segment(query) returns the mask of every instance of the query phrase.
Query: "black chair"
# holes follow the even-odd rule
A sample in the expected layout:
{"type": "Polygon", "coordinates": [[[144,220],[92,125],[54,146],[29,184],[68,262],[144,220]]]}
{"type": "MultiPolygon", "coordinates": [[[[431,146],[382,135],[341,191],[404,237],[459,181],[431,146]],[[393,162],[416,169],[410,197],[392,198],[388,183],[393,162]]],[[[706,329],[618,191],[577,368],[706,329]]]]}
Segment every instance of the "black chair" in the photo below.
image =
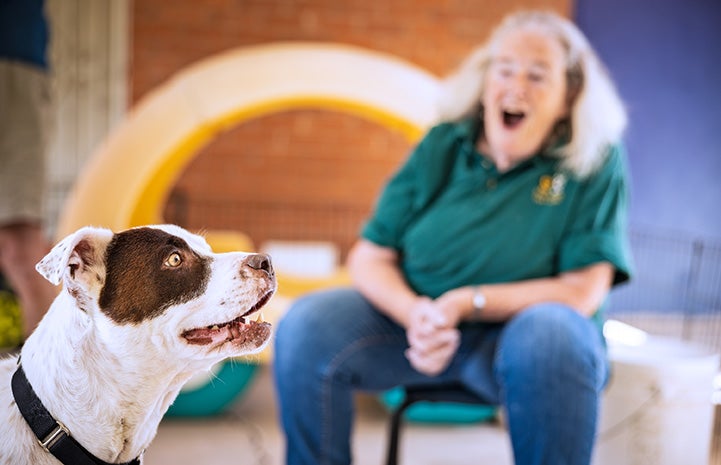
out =
{"type": "Polygon", "coordinates": [[[475,404],[487,405],[487,402],[475,394],[467,390],[459,383],[452,384],[417,386],[405,386],[405,392],[406,396],[402,404],[398,406],[392,414],[391,419],[388,443],[386,465],[397,465],[398,461],[398,444],[400,436],[400,429],[402,425],[404,413],[408,407],[419,401],[452,403],[475,404]]]}

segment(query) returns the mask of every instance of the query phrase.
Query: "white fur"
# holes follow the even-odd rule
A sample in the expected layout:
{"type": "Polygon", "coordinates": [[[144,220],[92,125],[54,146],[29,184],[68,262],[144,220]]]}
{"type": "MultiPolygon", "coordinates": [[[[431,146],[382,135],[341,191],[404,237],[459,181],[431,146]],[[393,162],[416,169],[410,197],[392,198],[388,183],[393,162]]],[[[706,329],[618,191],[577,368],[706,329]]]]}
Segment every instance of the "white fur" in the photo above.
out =
{"type": "MultiPolygon", "coordinates": [[[[38,270],[49,280],[57,284],[62,280],[64,287],[35,331],[27,340],[22,350],[22,363],[28,379],[40,399],[53,416],[64,423],[78,442],[100,459],[109,462],[127,462],[141,455],[155,436],[159,422],[185,382],[195,373],[207,369],[224,358],[262,350],[263,346],[239,349],[227,345],[211,350],[204,346],[189,345],[178,336],[185,330],[231,320],[253,305],[264,294],[275,289],[275,279],[252,276],[248,279],[234,279],[248,254],[241,253],[213,254],[204,239],[175,226],[163,225],[154,227],[183,238],[200,256],[213,256],[211,277],[204,295],[184,304],[172,306],[157,317],[134,324],[118,324],[99,310],[98,298],[105,276],[103,256],[112,234],[108,229],[84,228],[62,240],[38,265],[38,270]],[[73,249],[82,240],[93,244],[98,262],[86,271],[71,273],[71,266],[81,259],[73,249]],[[69,289],[79,289],[85,299],[85,310],[80,309],[69,289]],[[220,305],[220,300],[236,304],[220,305]]],[[[59,461],[42,449],[15,405],[10,386],[11,377],[16,368],[16,358],[0,361],[0,465],[57,465],[59,461]]]]}

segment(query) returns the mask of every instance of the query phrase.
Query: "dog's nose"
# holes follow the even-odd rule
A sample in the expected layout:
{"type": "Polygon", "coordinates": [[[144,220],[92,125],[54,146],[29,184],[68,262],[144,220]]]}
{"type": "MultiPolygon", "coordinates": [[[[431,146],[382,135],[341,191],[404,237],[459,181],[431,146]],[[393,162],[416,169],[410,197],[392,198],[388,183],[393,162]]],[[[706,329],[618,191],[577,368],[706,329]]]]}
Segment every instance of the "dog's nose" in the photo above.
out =
{"type": "Polygon", "coordinates": [[[263,271],[272,276],[274,273],[270,258],[267,254],[253,254],[248,257],[246,261],[246,265],[256,270],[263,271]]]}

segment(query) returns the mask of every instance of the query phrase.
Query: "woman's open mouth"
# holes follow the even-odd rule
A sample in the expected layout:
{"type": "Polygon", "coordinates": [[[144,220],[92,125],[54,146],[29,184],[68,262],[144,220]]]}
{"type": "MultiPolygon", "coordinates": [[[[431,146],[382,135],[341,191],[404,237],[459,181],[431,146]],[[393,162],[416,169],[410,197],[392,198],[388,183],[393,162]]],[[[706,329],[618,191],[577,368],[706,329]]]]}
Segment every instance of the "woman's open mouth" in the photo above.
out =
{"type": "Polygon", "coordinates": [[[502,119],[504,127],[508,129],[514,129],[519,126],[526,116],[524,112],[512,111],[507,111],[503,110],[502,113],[502,119]]]}

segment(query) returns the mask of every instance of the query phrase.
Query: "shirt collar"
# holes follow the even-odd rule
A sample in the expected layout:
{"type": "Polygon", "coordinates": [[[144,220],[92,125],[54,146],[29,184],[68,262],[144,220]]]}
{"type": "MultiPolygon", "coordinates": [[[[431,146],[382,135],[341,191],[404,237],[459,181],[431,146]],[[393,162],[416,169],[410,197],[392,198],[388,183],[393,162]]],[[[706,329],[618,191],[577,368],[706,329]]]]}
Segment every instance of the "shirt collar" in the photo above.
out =
{"type": "MultiPolygon", "coordinates": [[[[481,120],[477,117],[468,117],[458,121],[455,125],[455,130],[459,139],[472,150],[466,150],[470,161],[478,159],[478,153],[475,148],[476,141],[480,134],[481,120]]],[[[507,172],[510,173],[530,166],[539,167],[552,165],[556,165],[559,161],[559,157],[550,154],[548,150],[543,150],[532,157],[522,162],[507,172]]],[[[481,152],[480,156],[485,156],[481,152]]]]}

